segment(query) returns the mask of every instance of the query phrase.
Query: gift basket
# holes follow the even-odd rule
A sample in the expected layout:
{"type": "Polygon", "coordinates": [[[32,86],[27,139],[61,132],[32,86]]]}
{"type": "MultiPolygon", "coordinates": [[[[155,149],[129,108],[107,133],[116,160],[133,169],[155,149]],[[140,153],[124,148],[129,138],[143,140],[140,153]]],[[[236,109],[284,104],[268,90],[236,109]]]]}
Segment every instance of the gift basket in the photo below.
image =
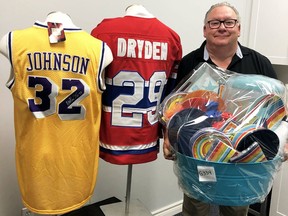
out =
{"type": "Polygon", "coordinates": [[[260,75],[251,74],[247,75],[221,69],[203,62],[193,73],[177,86],[175,90],[162,101],[159,110],[159,121],[168,129],[168,137],[172,150],[175,154],[174,171],[177,177],[180,188],[189,196],[201,201],[220,205],[237,206],[242,206],[264,201],[272,186],[274,178],[281,165],[281,144],[276,132],[287,112],[286,104],[286,88],[281,81],[260,75]]]}

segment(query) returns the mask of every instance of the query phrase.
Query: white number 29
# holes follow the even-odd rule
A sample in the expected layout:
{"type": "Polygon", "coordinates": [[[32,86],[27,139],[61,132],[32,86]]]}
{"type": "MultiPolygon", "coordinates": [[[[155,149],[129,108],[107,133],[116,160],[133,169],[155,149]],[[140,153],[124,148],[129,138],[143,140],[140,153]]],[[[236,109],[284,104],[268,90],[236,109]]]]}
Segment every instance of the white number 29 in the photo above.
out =
{"type": "Polygon", "coordinates": [[[133,87],[133,94],[121,94],[113,100],[112,105],[112,125],[116,126],[139,127],[143,126],[143,115],[147,113],[149,123],[152,125],[158,121],[158,114],[157,109],[161,99],[162,94],[166,81],[166,73],[163,71],[154,72],[150,78],[149,81],[145,81],[143,77],[137,72],[121,71],[112,79],[113,86],[120,86],[133,87]],[[138,103],[145,104],[150,104],[150,107],[145,107],[137,106],[138,103]]]}

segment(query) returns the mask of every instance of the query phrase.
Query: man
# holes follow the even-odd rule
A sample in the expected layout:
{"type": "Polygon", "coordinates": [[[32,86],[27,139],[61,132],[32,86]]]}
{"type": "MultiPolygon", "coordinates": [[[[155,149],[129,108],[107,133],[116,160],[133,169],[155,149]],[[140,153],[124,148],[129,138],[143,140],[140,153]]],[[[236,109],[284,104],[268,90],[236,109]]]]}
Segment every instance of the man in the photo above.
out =
{"type": "MultiPolygon", "coordinates": [[[[203,31],[204,36],[206,39],[201,46],[201,47],[184,56],[180,63],[177,78],[177,84],[187,75],[201,62],[206,62],[217,66],[226,69],[240,73],[247,74],[261,74],[273,78],[277,78],[276,74],[268,58],[253,50],[243,46],[238,41],[241,27],[240,22],[240,17],[238,12],[231,4],[224,2],[226,3],[219,3],[212,6],[205,15],[203,31]]],[[[183,207],[183,216],[204,216],[209,215],[210,205],[189,197],[184,194],[183,207]]],[[[220,206],[220,215],[229,216],[242,216],[247,215],[248,210],[248,206],[220,206]]],[[[167,159],[173,160],[173,155],[170,150],[170,146],[167,135],[164,138],[164,147],[163,145],[164,157],[167,159]]]]}

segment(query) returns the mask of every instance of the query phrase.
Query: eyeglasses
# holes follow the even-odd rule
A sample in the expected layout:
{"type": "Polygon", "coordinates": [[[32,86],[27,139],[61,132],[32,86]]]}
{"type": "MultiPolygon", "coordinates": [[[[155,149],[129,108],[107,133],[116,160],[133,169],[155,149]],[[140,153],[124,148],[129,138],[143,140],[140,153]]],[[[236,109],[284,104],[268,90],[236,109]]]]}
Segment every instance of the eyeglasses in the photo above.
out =
{"type": "Polygon", "coordinates": [[[207,22],[210,28],[213,29],[217,29],[221,26],[222,22],[226,28],[233,28],[236,24],[238,22],[237,19],[228,19],[223,21],[217,20],[211,20],[207,22]]]}

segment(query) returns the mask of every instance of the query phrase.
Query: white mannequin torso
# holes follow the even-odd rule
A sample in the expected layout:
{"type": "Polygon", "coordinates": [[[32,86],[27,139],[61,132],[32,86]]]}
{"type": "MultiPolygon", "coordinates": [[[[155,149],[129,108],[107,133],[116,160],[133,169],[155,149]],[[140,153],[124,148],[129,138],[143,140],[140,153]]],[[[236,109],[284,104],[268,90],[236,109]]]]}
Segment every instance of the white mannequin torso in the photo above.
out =
{"type": "Polygon", "coordinates": [[[64,28],[78,28],[72,21],[69,15],[66,14],[58,11],[56,12],[52,12],[48,14],[44,22],[46,24],[48,22],[57,22],[61,21],[62,25],[63,23],[64,28]]]}
{"type": "Polygon", "coordinates": [[[1,38],[0,45],[0,53],[6,57],[7,59],[8,57],[8,52],[7,43],[8,37],[8,33],[6,34],[1,38]]]}
{"type": "Polygon", "coordinates": [[[150,13],[144,6],[136,4],[135,4],[128,6],[126,9],[126,14],[124,15],[129,16],[134,16],[146,18],[155,18],[155,16],[150,13]]]}

